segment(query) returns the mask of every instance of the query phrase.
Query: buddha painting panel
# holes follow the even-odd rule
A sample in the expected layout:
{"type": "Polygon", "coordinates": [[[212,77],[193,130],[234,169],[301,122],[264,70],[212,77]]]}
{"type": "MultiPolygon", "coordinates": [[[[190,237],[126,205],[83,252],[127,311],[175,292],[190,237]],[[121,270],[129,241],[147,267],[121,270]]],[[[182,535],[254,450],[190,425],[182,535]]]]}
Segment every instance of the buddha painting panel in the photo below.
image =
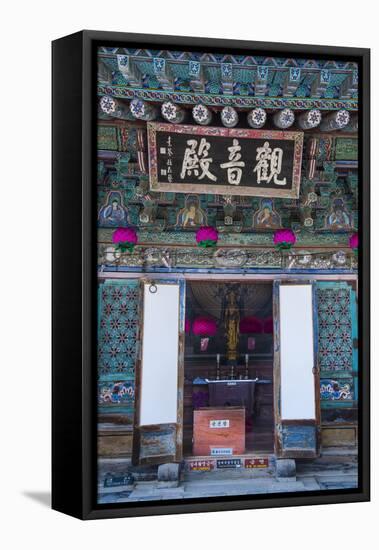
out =
{"type": "Polygon", "coordinates": [[[201,209],[199,197],[196,195],[187,195],[185,199],[185,204],[184,208],[180,210],[178,214],[177,219],[176,225],[184,228],[188,228],[206,225],[207,221],[207,217],[205,212],[201,209]]]}
{"type": "Polygon", "coordinates": [[[325,222],[325,228],[331,230],[337,231],[342,230],[352,230],[352,220],[351,216],[346,209],[345,205],[343,200],[339,198],[334,200],[330,210],[326,217],[325,222]]]}
{"type": "Polygon", "coordinates": [[[108,193],[108,194],[104,205],[100,208],[98,216],[99,222],[100,227],[118,227],[127,226],[129,221],[128,218],[128,211],[123,202],[122,194],[118,191],[112,191],[108,193]]]}
{"type": "Polygon", "coordinates": [[[276,229],[281,228],[281,218],[278,212],[274,209],[273,200],[269,199],[264,199],[260,201],[260,208],[254,213],[253,218],[253,222],[252,224],[255,229],[276,229]]]}

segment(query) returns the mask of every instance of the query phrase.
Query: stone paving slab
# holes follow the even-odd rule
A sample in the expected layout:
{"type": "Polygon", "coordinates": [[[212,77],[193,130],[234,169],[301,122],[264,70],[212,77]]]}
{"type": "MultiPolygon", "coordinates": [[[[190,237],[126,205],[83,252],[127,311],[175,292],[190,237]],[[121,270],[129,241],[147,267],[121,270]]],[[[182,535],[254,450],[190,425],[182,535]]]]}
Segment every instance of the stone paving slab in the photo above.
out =
{"type": "MultiPolygon", "coordinates": [[[[354,488],[358,485],[358,471],[355,457],[340,457],[338,462],[333,459],[329,460],[324,456],[322,460],[310,462],[299,462],[297,466],[297,475],[296,480],[278,481],[271,471],[264,470],[251,472],[245,469],[225,470],[216,470],[208,472],[186,472],[182,474],[180,485],[176,488],[160,488],[156,480],[143,481],[137,479],[134,488],[115,488],[109,495],[99,483],[99,502],[103,503],[118,502],[135,502],[142,501],[196,498],[217,496],[266,494],[270,493],[274,494],[291,492],[354,488]]],[[[116,464],[106,461],[102,463],[102,475],[112,466],[112,471],[123,472],[128,465],[128,460],[118,460],[116,464]]]]}
{"type": "MultiPolygon", "coordinates": [[[[307,487],[300,481],[289,482],[284,484],[271,479],[249,482],[245,480],[224,482],[183,483],[183,485],[175,489],[159,489],[156,484],[147,482],[136,485],[136,488],[129,494],[122,492],[113,495],[113,502],[126,502],[156,500],[179,499],[219,496],[229,496],[248,495],[274,493],[286,493],[307,490],[307,487]]],[[[111,502],[110,495],[102,495],[101,502],[111,502]]]]}

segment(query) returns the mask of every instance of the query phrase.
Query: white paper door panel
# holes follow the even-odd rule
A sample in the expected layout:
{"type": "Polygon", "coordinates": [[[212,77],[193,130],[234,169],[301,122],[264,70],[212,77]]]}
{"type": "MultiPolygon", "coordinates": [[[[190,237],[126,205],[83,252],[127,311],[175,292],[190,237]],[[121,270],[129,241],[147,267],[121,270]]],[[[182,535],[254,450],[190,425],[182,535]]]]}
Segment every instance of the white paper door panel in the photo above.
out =
{"type": "Polygon", "coordinates": [[[156,424],[173,423],[177,422],[178,366],[179,314],[179,285],[173,284],[156,284],[157,290],[155,294],[149,291],[150,284],[146,283],[144,287],[144,302],[143,325],[141,389],[140,406],[140,426],[156,424]]]}
{"type": "Polygon", "coordinates": [[[281,380],[281,418],[289,420],[296,419],[315,419],[315,393],[313,369],[314,365],[313,321],[312,302],[312,285],[280,285],[279,289],[280,311],[280,358],[281,380]]]}

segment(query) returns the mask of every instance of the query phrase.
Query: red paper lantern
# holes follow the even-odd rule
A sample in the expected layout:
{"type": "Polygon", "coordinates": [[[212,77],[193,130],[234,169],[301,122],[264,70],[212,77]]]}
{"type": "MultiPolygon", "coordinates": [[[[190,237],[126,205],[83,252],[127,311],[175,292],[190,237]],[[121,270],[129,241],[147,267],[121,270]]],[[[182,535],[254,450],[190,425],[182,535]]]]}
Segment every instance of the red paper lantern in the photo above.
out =
{"type": "Polygon", "coordinates": [[[212,247],[216,246],[218,239],[218,233],[217,229],[211,226],[205,226],[198,229],[196,233],[196,241],[198,245],[205,248],[212,247]]]}
{"type": "Polygon", "coordinates": [[[138,241],[138,236],[136,231],[132,228],[122,228],[122,227],[115,230],[112,235],[112,242],[117,245],[117,249],[124,253],[127,250],[133,251],[134,247],[138,241]]]}
{"type": "Polygon", "coordinates": [[[274,232],[273,238],[273,242],[277,248],[282,250],[289,249],[296,243],[296,236],[294,232],[290,229],[280,229],[274,232]]]}
{"type": "Polygon", "coordinates": [[[240,322],[239,327],[240,334],[257,334],[262,333],[262,322],[259,318],[251,316],[247,316],[247,317],[242,318],[240,322]]]}
{"type": "Polygon", "coordinates": [[[214,318],[208,317],[197,317],[193,322],[192,327],[192,331],[194,335],[204,337],[209,337],[214,336],[217,332],[217,324],[214,318]]]}
{"type": "Polygon", "coordinates": [[[355,251],[358,249],[359,243],[358,233],[354,233],[350,238],[349,241],[349,245],[351,249],[355,251]]]}

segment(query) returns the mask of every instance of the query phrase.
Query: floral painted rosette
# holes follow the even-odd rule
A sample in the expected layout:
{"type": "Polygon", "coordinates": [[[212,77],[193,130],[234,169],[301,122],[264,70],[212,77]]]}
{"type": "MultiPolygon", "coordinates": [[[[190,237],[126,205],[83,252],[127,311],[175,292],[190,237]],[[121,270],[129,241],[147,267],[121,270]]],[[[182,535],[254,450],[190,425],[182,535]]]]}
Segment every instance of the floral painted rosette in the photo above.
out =
{"type": "Polygon", "coordinates": [[[209,125],[212,119],[212,112],[205,105],[201,104],[198,104],[193,107],[192,111],[192,115],[194,119],[195,122],[200,125],[209,125]]]}
{"type": "Polygon", "coordinates": [[[224,126],[230,128],[235,127],[238,123],[239,118],[237,112],[234,108],[230,106],[227,106],[222,109],[221,114],[221,120],[224,126]]]}

